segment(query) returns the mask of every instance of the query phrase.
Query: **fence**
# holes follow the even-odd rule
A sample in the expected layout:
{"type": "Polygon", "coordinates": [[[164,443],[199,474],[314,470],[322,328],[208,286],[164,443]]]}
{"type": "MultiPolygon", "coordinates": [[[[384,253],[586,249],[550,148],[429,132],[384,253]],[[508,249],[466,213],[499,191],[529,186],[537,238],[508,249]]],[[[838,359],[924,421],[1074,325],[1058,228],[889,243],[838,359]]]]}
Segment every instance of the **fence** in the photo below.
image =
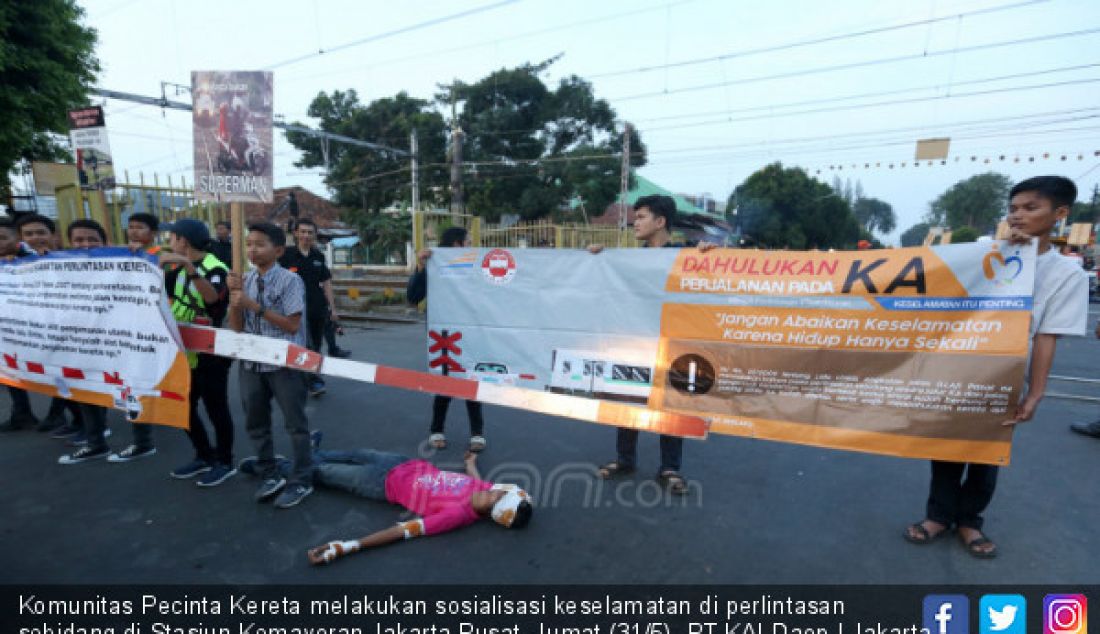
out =
{"type": "Polygon", "coordinates": [[[146,184],[144,175],[140,175],[137,183],[130,182],[129,174],[125,172],[125,182],[117,184],[115,189],[105,192],[80,190],[76,185],[60,187],[56,190],[59,234],[66,237],[68,224],[79,218],[93,218],[105,227],[112,244],[126,244],[126,228],[123,218],[137,212],[151,213],[162,222],[171,222],[186,217],[202,220],[212,227],[218,220],[229,220],[228,205],[196,201],[192,189],[183,177],[175,184],[170,176],[163,185],[155,175],[152,184],[146,184]]]}
{"type": "Polygon", "coordinates": [[[431,212],[421,212],[413,215],[413,245],[416,252],[427,246],[437,244],[444,230],[452,226],[461,226],[468,230],[472,245],[482,247],[521,248],[584,248],[592,244],[600,244],[611,247],[639,247],[632,230],[620,230],[616,227],[576,224],[555,224],[543,221],[530,222],[507,226],[483,224],[477,216],[431,212]]]}
{"type": "MultiPolygon", "coordinates": [[[[112,244],[127,244],[125,220],[133,213],[142,212],[151,213],[164,223],[187,217],[202,220],[212,227],[217,221],[230,219],[228,205],[195,201],[193,190],[184,177],[175,182],[169,177],[163,184],[155,174],[151,183],[147,183],[143,174],[139,174],[138,182],[131,182],[129,173],[125,171],[123,180],[111,192],[83,191],[74,185],[56,189],[59,234],[65,237],[69,223],[79,218],[92,218],[104,225],[112,244]]],[[[595,243],[611,247],[639,247],[631,229],[620,230],[616,227],[578,224],[555,224],[544,221],[527,222],[509,226],[483,224],[481,218],[472,215],[437,212],[419,212],[412,215],[414,252],[436,243],[447,227],[458,226],[467,228],[473,246],[512,248],[583,248],[595,243]]]]}
{"type": "Polygon", "coordinates": [[[488,247],[529,248],[533,247],[579,249],[594,244],[599,244],[611,247],[639,247],[632,230],[621,231],[616,227],[599,226],[578,224],[555,224],[544,222],[532,222],[503,227],[486,226],[482,228],[479,246],[488,247]]]}

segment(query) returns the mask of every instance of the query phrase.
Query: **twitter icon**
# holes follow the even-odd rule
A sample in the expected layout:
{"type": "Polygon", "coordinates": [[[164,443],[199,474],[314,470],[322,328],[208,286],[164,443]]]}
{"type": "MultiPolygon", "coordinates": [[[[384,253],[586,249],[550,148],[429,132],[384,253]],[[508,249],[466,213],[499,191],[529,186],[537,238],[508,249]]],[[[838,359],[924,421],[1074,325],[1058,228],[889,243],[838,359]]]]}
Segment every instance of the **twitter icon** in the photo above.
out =
{"type": "Polygon", "coordinates": [[[982,595],[979,606],[979,634],[1026,634],[1026,599],[1020,595],[1011,594],[999,595],[982,595]]]}

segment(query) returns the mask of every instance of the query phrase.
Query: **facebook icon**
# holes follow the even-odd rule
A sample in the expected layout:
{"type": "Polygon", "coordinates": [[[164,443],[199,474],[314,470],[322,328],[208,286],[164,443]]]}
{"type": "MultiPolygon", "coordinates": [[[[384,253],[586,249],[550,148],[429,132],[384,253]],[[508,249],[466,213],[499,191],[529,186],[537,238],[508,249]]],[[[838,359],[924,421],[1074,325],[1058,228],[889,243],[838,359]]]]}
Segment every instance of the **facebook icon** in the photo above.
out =
{"type": "Polygon", "coordinates": [[[922,627],[930,634],[969,634],[969,599],[964,595],[927,595],[923,600],[922,621],[922,627]]]}

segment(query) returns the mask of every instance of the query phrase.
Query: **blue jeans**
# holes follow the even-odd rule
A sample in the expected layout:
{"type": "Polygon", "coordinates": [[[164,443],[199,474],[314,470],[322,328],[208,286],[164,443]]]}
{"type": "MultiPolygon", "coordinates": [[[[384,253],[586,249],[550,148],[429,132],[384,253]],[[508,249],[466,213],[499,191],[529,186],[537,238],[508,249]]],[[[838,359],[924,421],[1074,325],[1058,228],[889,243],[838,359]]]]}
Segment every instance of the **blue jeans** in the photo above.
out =
{"type": "Polygon", "coordinates": [[[385,489],[386,477],[391,470],[401,464],[410,460],[407,456],[368,449],[361,449],[352,451],[319,451],[314,454],[316,462],[314,469],[314,478],[317,483],[349,492],[364,498],[381,501],[387,501],[385,489]]]}
{"type": "Polygon", "coordinates": [[[274,457],[271,400],[275,399],[283,415],[284,424],[292,445],[293,460],[291,482],[295,484],[310,485],[312,478],[312,463],[308,421],[304,409],[307,396],[305,384],[299,372],[287,369],[280,369],[268,372],[257,372],[246,368],[242,365],[239,374],[240,387],[246,418],[246,428],[257,452],[257,471],[264,479],[278,477],[278,470],[274,457]]]}
{"type": "MultiPolygon", "coordinates": [[[[681,466],[683,438],[676,436],[662,435],[660,437],[660,447],[661,465],[658,473],[670,470],[679,472],[681,466]]],[[[633,468],[636,463],[636,449],[639,434],[638,430],[623,428],[617,428],[617,462],[625,468],[633,468]]]]}

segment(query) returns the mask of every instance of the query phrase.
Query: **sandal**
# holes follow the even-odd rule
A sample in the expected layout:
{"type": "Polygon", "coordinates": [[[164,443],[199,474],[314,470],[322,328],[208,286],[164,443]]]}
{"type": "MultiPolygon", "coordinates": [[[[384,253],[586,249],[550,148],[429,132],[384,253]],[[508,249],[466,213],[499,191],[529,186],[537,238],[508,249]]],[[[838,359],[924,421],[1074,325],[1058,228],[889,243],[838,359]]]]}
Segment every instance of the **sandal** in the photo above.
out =
{"type": "Polygon", "coordinates": [[[967,542],[965,538],[960,532],[960,540],[967,552],[972,556],[981,559],[994,559],[997,555],[997,550],[995,545],[990,539],[983,535],[967,542]],[[987,544],[991,544],[994,548],[987,550],[981,547],[987,544]]]}
{"type": "Polygon", "coordinates": [[[468,450],[474,453],[478,453],[484,450],[486,446],[486,441],[484,437],[479,435],[469,438],[468,450]]]}
{"type": "Polygon", "coordinates": [[[683,495],[687,492],[686,481],[679,473],[674,470],[667,470],[658,474],[657,481],[663,485],[672,495],[683,495]]]}
{"type": "Polygon", "coordinates": [[[925,545],[937,540],[950,530],[946,526],[937,532],[933,533],[923,526],[923,522],[928,520],[923,520],[907,527],[903,533],[903,537],[912,544],[925,545]]]}
{"type": "Polygon", "coordinates": [[[434,433],[430,435],[428,440],[431,447],[438,450],[446,449],[447,445],[446,439],[444,433],[434,433]]]}
{"type": "Polygon", "coordinates": [[[614,460],[605,464],[598,468],[598,477],[605,480],[620,476],[629,474],[634,471],[634,467],[624,465],[618,461],[614,460]]]}

